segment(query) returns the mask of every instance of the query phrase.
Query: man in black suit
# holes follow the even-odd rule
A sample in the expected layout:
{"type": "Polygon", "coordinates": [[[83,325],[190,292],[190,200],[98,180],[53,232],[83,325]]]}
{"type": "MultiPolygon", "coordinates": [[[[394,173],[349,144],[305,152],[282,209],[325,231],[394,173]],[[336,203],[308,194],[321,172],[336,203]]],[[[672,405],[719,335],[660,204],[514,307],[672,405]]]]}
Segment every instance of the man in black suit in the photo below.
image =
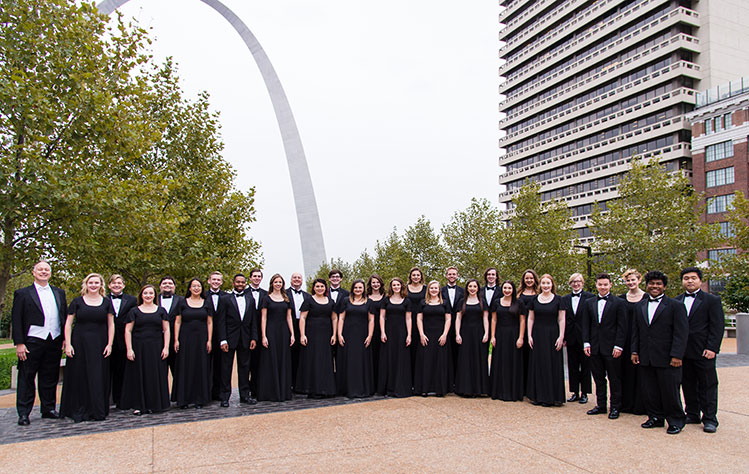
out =
{"type": "Polygon", "coordinates": [[[617,419],[620,413],[622,396],[621,371],[621,358],[627,331],[625,305],[621,299],[610,293],[612,285],[610,275],[601,272],[596,278],[597,296],[583,302],[579,312],[582,323],[582,337],[585,356],[590,358],[590,363],[596,386],[597,405],[586,413],[590,415],[605,414],[607,405],[607,393],[606,380],[608,376],[611,402],[610,406],[609,419],[617,419]]]}
{"type": "Polygon", "coordinates": [[[450,342],[452,354],[452,369],[455,370],[457,363],[458,345],[456,341],[456,336],[455,329],[457,313],[461,310],[463,300],[465,296],[465,289],[459,286],[457,282],[459,275],[457,268],[453,266],[447,268],[445,275],[447,280],[447,285],[441,288],[441,295],[447,309],[451,315],[451,325],[449,331],[448,338],[450,342]]]}
{"type": "Polygon", "coordinates": [[[632,362],[639,367],[648,418],[641,426],[645,428],[664,427],[664,418],[669,424],[667,433],[674,434],[681,432],[685,423],[685,416],[682,406],[679,388],[681,379],[682,360],[685,352],[689,333],[689,326],[684,304],[664,295],[668,280],[666,275],[659,271],[650,271],[645,275],[646,289],[649,296],[636,304],[631,353],[632,362]]]}
{"type": "Polygon", "coordinates": [[[686,407],[686,423],[691,424],[703,423],[703,431],[713,434],[717,429],[718,382],[715,357],[721,346],[724,329],[724,313],[720,297],[701,291],[702,271],[696,267],[688,267],[681,271],[682,285],[686,292],[675,299],[683,303],[688,316],[689,334],[683,364],[682,388],[686,407]]]}
{"type": "Polygon", "coordinates": [[[218,330],[222,355],[222,374],[221,407],[228,407],[231,393],[231,378],[235,352],[237,357],[237,366],[240,403],[256,404],[250,393],[250,377],[252,352],[255,348],[258,338],[259,313],[256,309],[255,302],[251,292],[246,290],[246,277],[242,274],[236,274],[233,279],[233,292],[222,295],[219,305],[219,311],[216,325],[218,330]]]}
{"type": "Polygon", "coordinates": [[[303,282],[303,278],[301,273],[296,272],[291,274],[290,283],[290,287],[286,290],[288,298],[291,303],[292,315],[292,323],[294,331],[294,343],[291,348],[292,374],[292,385],[295,383],[298,369],[300,349],[300,332],[299,323],[301,306],[311,295],[303,290],[302,286],[303,282]]]}
{"type": "Polygon", "coordinates": [[[12,334],[18,360],[18,380],[17,399],[18,425],[25,426],[30,424],[29,417],[35,398],[35,378],[38,377],[38,392],[41,404],[41,418],[60,418],[56,408],[56,391],[58,383],[67,307],[66,297],[64,291],[49,284],[51,268],[48,262],[42,260],[36,263],[32,269],[34,284],[15,291],[12,309],[12,334]]]}
{"type": "Polygon", "coordinates": [[[484,274],[485,286],[480,291],[480,297],[484,303],[485,307],[489,309],[491,319],[491,314],[495,309],[497,300],[502,297],[502,289],[497,287],[498,281],[497,269],[493,267],[489,267],[484,274]]]}
{"type": "Polygon", "coordinates": [[[115,322],[115,332],[110,359],[110,367],[112,394],[112,399],[115,405],[119,405],[126,362],[127,358],[125,340],[125,321],[127,316],[131,309],[137,306],[137,299],[133,296],[124,293],[125,283],[123,277],[118,274],[114,274],[110,277],[108,286],[110,293],[108,296],[112,302],[114,310],[115,322]]]}
{"type": "MultiPolygon", "coordinates": [[[[264,298],[268,294],[267,290],[261,288],[261,283],[263,279],[263,273],[261,269],[257,268],[253,268],[250,272],[250,282],[247,291],[251,292],[254,302],[256,312],[258,319],[258,328],[260,323],[259,319],[261,311],[260,307],[264,298]]],[[[256,384],[257,380],[255,376],[258,371],[259,358],[256,352],[255,357],[251,357],[251,371],[252,377],[250,381],[250,389],[252,396],[256,396],[257,388],[256,384]]]]}
{"type": "Polygon", "coordinates": [[[328,274],[329,286],[328,295],[334,303],[335,312],[339,312],[340,306],[349,296],[349,291],[341,287],[342,277],[342,272],[338,269],[332,269],[328,274]]]}
{"type": "Polygon", "coordinates": [[[561,305],[565,312],[565,344],[567,351],[567,360],[569,379],[569,389],[572,394],[567,402],[577,401],[583,405],[589,400],[587,394],[592,392],[590,358],[585,356],[583,348],[582,319],[578,317],[579,311],[585,301],[595,296],[591,293],[583,290],[584,284],[584,279],[581,273],[574,273],[569,278],[568,282],[573,292],[562,297],[561,305]]]}
{"type": "Polygon", "coordinates": [[[214,319],[214,327],[212,335],[212,345],[213,349],[211,353],[212,367],[212,376],[211,395],[213,400],[220,401],[221,386],[222,382],[221,376],[222,356],[222,351],[219,350],[220,340],[216,326],[216,320],[219,308],[220,296],[226,293],[220,289],[223,284],[223,277],[222,273],[218,271],[214,271],[209,276],[207,282],[208,289],[205,293],[204,297],[209,303],[213,311],[214,319]]]}
{"type": "Polygon", "coordinates": [[[169,354],[167,360],[173,378],[175,375],[176,353],[172,348],[174,347],[174,322],[184,297],[175,294],[176,285],[173,277],[169,276],[164,276],[160,281],[159,287],[160,291],[158,298],[158,305],[164,308],[168,315],[169,319],[170,331],[169,354]]]}

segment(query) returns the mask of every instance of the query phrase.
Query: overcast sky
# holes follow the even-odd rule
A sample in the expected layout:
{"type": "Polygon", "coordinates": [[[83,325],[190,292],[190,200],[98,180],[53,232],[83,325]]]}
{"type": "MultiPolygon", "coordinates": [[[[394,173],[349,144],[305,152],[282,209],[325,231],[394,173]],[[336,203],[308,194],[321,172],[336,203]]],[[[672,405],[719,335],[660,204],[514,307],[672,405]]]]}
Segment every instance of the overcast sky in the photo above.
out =
{"type": "MultiPolygon", "coordinates": [[[[301,136],[314,185],[328,257],[342,257],[349,262],[387,236],[395,226],[401,232],[423,214],[438,228],[457,210],[465,208],[472,197],[487,198],[496,204],[498,188],[498,12],[498,1],[394,0],[367,1],[351,0],[223,0],[245,22],[268,54],[288,97],[301,136]]],[[[239,189],[256,187],[256,220],[249,234],[262,244],[266,275],[280,271],[287,280],[291,272],[302,270],[301,252],[288,169],[275,115],[260,73],[240,37],[218,13],[198,0],[132,0],[119,10],[151,30],[155,57],[173,56],[189,98],[206,89],[213,108],[220,111],[225,158],[237,169],[239,189]]]]}

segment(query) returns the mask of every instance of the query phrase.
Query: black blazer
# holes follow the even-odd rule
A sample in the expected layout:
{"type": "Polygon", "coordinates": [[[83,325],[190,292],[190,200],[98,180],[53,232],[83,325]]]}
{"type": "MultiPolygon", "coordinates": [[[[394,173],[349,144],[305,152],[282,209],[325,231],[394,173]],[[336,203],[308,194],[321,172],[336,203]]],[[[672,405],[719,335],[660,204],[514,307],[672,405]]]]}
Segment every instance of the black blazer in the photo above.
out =
{"type": "Polygon", "coordinates": [[[482,287],[479,292],[480,299],[488,309],[490,313],[496,311],[497,301],[502,297],[502,292],[501,285],[497,284],[494,291],[491,301],[486,301],[486,286],[482,287]]]}
{"type": "Polygon", "coordinates": [[[465,297],[465,290],[463,287],[456,285],[455,303],[451,306],[447,286],[442,287],[441,291],[444,304],[448,311],[454,317],[461,310],[462,306],[462,302],[465,297]]]}
{"type": "MultiPolygon", "coordinates": [[[[350,295],[349,291],[341,287],[339,287],[338,295],[335,301],[334,306],[334,311],[337,313],[341,311],[341,307],[345,304],[345,300],[347,300],[350,295]]],[[[330,297],[330,288],[327,293],[327,296],[333,301],[332,297],[330,297]]]]}
{"type": "MultiPolygon", "coordinates": [[[[296,311],[293,295],[294,295],[294,291],[292,287],[286,289],[286,293],[290,301],[290,305],[292,312],[292,320],[298,328],[298,320],[300,316],[296,311]]],[[[310,294],[303,290],[302,290],[303,301],[307,301],[311,296],[310,294]]],[[[339,294],[339,299],[341,296],[339,294]]]]}
{"type": "MultiPolygon", "coordinates": [[[[206,290],[204,293],[203,298],[208,301],[213,310],[213,314],[216,315],[218,312],[218,305],[214,306],[213,301],[212,294],[210,290],[206,290]]],[[[228,293],[222,290],[219,290],[218,294],[219,298],[219,304],[221,301],[221,296],[222,296],[228,293]]]]}
{"type": "MultiPolygon", "coordinates": [[[[119,349],[125,350],[125,345],[124,336],[128,313],[138,305],[137,298],[131,295],[125,294],[123,292],[119,312],[115,316],[115,335],[113,345],[119,349]]],[[[111,301],[111,293],[107,296],[111,301]]]]}
{"type": "MultiPolygon", "coordinates": [[[[707,349],[718,354],[721,345],[724,331],[724,313],[720,297],[702,291],[698,291],[691,309],[688,315],[689,333],[686,351],[684,357],[690,359],[701,359],[703,351],[707,349]]],[[[677,301],[684,303],[685,293],[676,297],[677,301]]]]}
{"type": "MultiPolygon", "coordinates": [[[[168,317],[172,331],[172,338],[173,336],[173,331],[174,323],[176,315],[180,313],[179,309],[181,305],[185,298],[180,295],[174,294],[172,298],[172,303],[168,312],[168,317]]],[[[157,303],[156,301],[157,306],[161,307],[161,295],[159,293],[157,303]]]]}
{"type": "MultiPolygon", "coordinates": [[[[14,291],[14,297],[12,309],[12,322],[13,340],[15,345],[21,344],[25,344],[30,325],[44,326],[44,315],[39,297],[34,284],[14,291]]],[[[64,291],[61,289],[50,285],[58,308],[58,315],[61,333],[64,338],[64,330],[67,313],[67,303],[64,291]]]]}
{"type": "MultiPolygon", "coordinates": [[[[561,300],[562,309],[565,309],[565,331],[564,340],[569,344],[583,344],[583,332],[582,319],[573,311],[572,300],[572,293],[568,294],[563,296],[561,300]]],[[[591,293],[583,290],[580,297],[580,301],[578,305],[578,314],[584,305],[585,301],[596,296],[591,293]]]]}
{"type": "MultiPolygon", "coordinates": [[[[259,321],[260,310],[262,302],[267,294],[268,296],[268,291],[264,289],[260,288],[256,291],[258,292],[253,291],[252,287],[248,285],[245,290],[249,294],[254,298],[254,304],[258,307],[256,308],[258,320],[259,321]],[[258,297],[257,295],[261,295],[258,297]]],[[[228,294],[232,294],[230,291],[228,294]]]]}
{"type": "Polygon", "coordinates": [[[218,315],[215,325],[218,331],[218,341],[227,341],[229,349],[236,349],[237,347],[248,348],[252,340],[258,341],[258,331],[260,310],[255,310],[255,301],[250,291],[246,290],[243,295],[246,306],[244,320],[240,316],[236,298],[233,293],[227,293],[221,296],[218,315]]]}
{"type": "Polygon", "coordinates": [[[648,325],[648,310],[649,298],[646,297],[636,304],[635,315],[635,321],[633,329],[631,352],[639,355],[640,364],[655,367],[669,367],[671,358],[683,359],[689,333],[689,324],[687,320],[686,309],[682,303],[673,299],[666,297],[661,301],[654,315],[652,322],[648,325]]]}
{"type": "Polygon", "coordinates": [[[591,355],[611,356],[615,346],[624,349],[627,331],[627,318],[625,304],[621,299],[610,293],[605,305],[600,324],[598,320],[598,300],[597,296],[584,300],[578,308],[578,319],[582,321],[582,343],[589,343],[591,348],[591,355]]]}

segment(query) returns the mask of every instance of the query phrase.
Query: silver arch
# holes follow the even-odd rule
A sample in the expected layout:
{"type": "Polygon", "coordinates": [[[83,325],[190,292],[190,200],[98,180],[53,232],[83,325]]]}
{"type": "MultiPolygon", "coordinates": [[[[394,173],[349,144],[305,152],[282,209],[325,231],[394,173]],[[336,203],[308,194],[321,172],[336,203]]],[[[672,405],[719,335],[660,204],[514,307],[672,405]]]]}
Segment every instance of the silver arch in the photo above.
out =
{"type": "MultiPolygon", "coordinates": [[[[238,33],[250,51],[260,71],[271,99],[281,133],[291,180],[302,250],[303,263],[305,275],[312,276],[326,259],[324,242],[314,190],[300,136],[288,100],[278,77],[268,57],[256,38],[246,25],[234,12],[217,0],[201,0],[224,17],[238,33]]],[[[104,0],[97,5],[98,10],[107,16],[130,0],[104,0]]]]}

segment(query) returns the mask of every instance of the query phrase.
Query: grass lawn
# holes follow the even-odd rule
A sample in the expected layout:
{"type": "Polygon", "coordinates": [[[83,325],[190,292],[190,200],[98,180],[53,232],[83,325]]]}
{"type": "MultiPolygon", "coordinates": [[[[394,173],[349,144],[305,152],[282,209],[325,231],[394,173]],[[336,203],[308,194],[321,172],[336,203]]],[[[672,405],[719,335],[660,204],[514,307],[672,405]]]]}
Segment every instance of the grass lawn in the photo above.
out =
{"type": "Polygon", "coordinates": [[[11,347],[13,348],[1,349],[0,350],[0,355],[2,355],[10,353],[15,353],[16,350],[15,347],[11,347]]]}
{"type": "Polygon", "coordinates": [[[12,339],[6,338],[0,338],[0,345],[8,344],[12,344],[12,339]]]}

